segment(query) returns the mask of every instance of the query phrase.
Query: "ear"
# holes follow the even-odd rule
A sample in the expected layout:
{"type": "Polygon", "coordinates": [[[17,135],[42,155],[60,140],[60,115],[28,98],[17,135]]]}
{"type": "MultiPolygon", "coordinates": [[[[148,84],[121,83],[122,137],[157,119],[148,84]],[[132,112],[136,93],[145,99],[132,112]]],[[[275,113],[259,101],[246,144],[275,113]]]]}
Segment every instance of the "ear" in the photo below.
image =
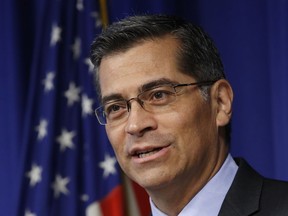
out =
{"type": "Polygon", "coordinates": [[[214,105],[216,106],[216,122],[217,126],[223,126],[227,125],[230,121],[232,114],[232,110],[233,92],[232,88],[227,80],[223,79],[219,80],[213,85],[211,95],[214,101],[214,105]]]}

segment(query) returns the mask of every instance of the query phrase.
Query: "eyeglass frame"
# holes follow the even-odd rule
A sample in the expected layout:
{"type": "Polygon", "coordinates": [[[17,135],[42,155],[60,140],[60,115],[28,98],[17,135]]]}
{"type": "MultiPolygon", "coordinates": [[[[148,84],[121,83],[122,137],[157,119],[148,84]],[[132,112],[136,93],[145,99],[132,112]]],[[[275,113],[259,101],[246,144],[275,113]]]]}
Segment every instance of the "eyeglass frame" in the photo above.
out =
{"type": "Polygon", "coordinates": [[[130,98],[127,100],[123,98],[123,99],[116,100],[114,101],[108,102],[96,108],[94,112],[100,125],[105,125],[109,124],[107,122],[107,118],[104,110],[103,107],[105,107],[107,104],[119,101],[125,101],[127,109],[127,113],[129,113],[131,109],[131,105],[130,101],[134,100],[137,101],[140,106],[145,110],[144,105],[145,102],[139,98],[139,97],[147,92],[160,87],[166,86],[170,86],[174,89],[175,93],[175,97],[177,96],[176,93],[176,88],[178,87],[195,86],[195,85],[199,87],[204,86],[208,86],[212,85],[219,80],[214,80],[212,81],[203,81],[190,83],[178,84],[169,83],[160,85],[147,89],[141,92],[135,97],[130,98]],[[103,110],[101,111],[104,119],[106,119],[105,121],[106,123],[104,123],[99,119],[101,118],[98,114],[102,115],[97,111],[101,109],[102,108],[103,110]]]}

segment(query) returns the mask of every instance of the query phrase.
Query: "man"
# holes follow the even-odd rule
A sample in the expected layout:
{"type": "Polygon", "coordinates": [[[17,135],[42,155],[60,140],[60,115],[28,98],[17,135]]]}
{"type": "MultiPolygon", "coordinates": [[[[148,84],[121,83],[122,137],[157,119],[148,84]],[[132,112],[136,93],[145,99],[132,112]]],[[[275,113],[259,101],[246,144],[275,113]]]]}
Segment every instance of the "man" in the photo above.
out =
{"type": "Polygon", "coordinates": [[[96,83],[102,106],[96,109],[96,114],[100,124],[105,125],[107,134],[115,152],[118,162],[125,173],[145,189],[149,195],[153,215],[202,215],[288,215],[288,183],[265,179],[258,174],[243,160],[234,160],[229,153],[229,124],[232,112],[233,91],[229,83],[225,78],[223,67],[218,52],[211,39],[198,27],[178,18],[160,15],[141,16],[129,17],[110,26],[93,42],[91,52],[91,60],[96,69],[96,83]]]}

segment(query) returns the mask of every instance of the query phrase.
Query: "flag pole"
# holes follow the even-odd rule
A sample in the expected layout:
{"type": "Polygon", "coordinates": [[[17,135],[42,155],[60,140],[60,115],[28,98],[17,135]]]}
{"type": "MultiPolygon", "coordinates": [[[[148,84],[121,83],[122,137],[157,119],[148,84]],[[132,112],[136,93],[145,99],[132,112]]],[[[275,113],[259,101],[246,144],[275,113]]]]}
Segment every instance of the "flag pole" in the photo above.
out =
{"type": "Polygon", "coordinates": [[[105,27],[107,26],[109,21],[108,18],[107,7],[106,0],[99,0],[100,2],[100,13],[102,22],[103,28],[107,28],[105,27]]]}

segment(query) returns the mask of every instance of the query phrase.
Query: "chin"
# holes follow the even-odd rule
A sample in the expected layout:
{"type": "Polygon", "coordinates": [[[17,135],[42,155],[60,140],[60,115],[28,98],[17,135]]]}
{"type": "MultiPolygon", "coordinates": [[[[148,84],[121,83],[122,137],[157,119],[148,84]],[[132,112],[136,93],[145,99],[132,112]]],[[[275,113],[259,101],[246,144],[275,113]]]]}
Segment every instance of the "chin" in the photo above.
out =
{"type": "Polygon", "coordinates": [[[159,190],[163,188],[164,188],[169,185],[169,182],[171,182],[171,179],[163,176],[156,175],[149,177],[145,176],[144,178],[142,175],[134,179],[134,181],[146,190],[148,191],[159,190]]]}

